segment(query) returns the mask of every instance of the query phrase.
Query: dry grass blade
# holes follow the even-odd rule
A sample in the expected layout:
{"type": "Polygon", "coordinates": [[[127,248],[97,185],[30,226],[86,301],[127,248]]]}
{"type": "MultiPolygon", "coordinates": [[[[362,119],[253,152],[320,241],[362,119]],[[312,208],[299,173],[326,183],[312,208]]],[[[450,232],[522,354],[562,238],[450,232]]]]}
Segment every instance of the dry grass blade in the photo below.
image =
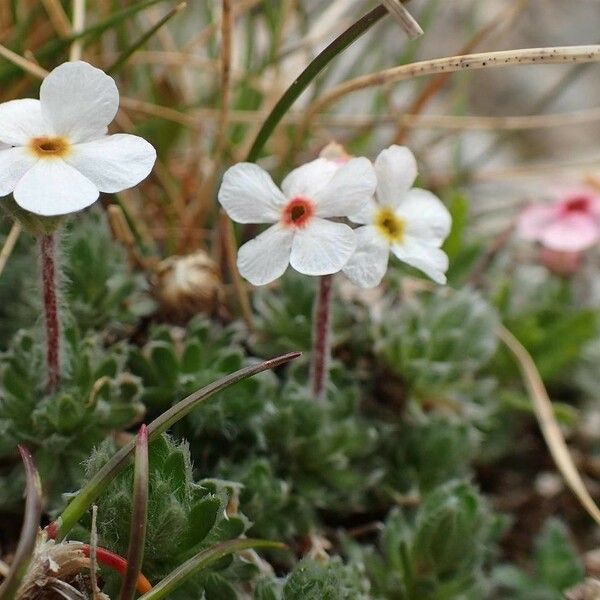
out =
{"type": "Polygon", "coordinates": [[[115,62],[105,69],[108,74],[119,69],[136,50],[142,46],[161,28],[176,15],[186,8],[187,4],[186,2],[181,2],[171,10],[153,26],[129,46],[115,61],[115,62]]]}
{"type": "Polygon", "coordinates": [[[26,448],[19,446],[19,452],[25,468],[26,478],[26,500],[24,520],[19,541],[9,573],[0,588],[0,600],[11,600],[15,597],[23,578],[27,571],[36,542],[38,533],[42,508],[42,490],[39,476],[30,453],[26,448]]]}
{"type": "Polygon", "coordinates": [[[228,270],[231,276],[242,316],[251,331],[253,327],[253,322],[252,309],[248,291],[236,265],[236,257],[237,247],[235,233],[233,223],[225,213],[221,212],[219,220],[219,229],[222,241],[224,254],[228,270]]]}
{"type": "Polygon", "coordinates": [[[577,469],[574,464],[555,416],[552,404],[540,375],[532,358],[525,348],[511,332],[501,325],[498,329],[498,336],[515,357],[517,361],[523,377],[525,385],[531,398],[539,425],[550,452],[561,474],[566,482],[590,516],[600,525],[600,510],[588,492],[577,469]]]}
{"type": "Polygon", "coordinates": [[[410,13],[403,5],[400,0],[382,0],[382,2],[388,11],[396,20],[399,23],[410,39],[414,39],[424,34],[423,30],[418,23],[410,13]]]}
{"type": "Polygon", "coordinates": [[[2,45],[0,45],[0,56],[27,72],[36,77],[42,79],[48,74],[48,71],[38,65],[34,62],[27,59],[14,52],[2,45]]]}
{"type": "Polygon", "coordinates": [[[149,488],[148,431],[146,425],[142,425],[136,440],[133,504],[127,560],[127,568],[120,592],[120,600],[134,600],[139,576],[141,572],[146,532],[149,488]]]}
{"type": "MultiPolygon", "coordinates": [[[[481,29],[459,50],[458,54],[462,55],[472,53],[482,41],[501,29],[505,31],[511,26],[513,22],[526,6],[529,0],[516,0],[514,4],[509,6],[506,10],[481,29]]],[[[407,112],[413,114],[420,114],[431,100],[441,91],[451,76],[448,72],[438,75],[429,82],[408,108],[407,112]]],[[[400,118],[398,125],[398,129],[394,137],[393,144],[402,144],[409,128],[400,118]]]]}
{"type": "Polygon", "coordinates": [[[586,45],[581,46],[533,48],[462,55],[422,61],[392,68],[355,78],[337,86],[322,96],[309,107],[301,132],[305,131],[314,116],[348,94],[371,87],[386,85],[418,77],[469,70],[506,67],[517,65],[548,64],[564,64],[600,62],[600,45],[586,45]]]}
{"type": "Polygon", "coordinates": [[[71,33],[71,25],[62,5],[59,0],[41,0],[55,30],[62,37],[68,37],[71,33]]]}
{"type": "Polygon", "coordinates": [[[1,275],[12,252],[17,242],[19,237],[22,230],[22,227],[18,221],[15,221],[12,226],[10,230],[6,240],[0,252],[0,275],[1,275]]]}
{"type": "MultiPolygon", "coordinates": [[[[85,0],[73,0],[73,16],[72,33],[77,34],[82,32],[84,28],[85,18],[85,0]]],[[[77,37],[72,43],[70,49],[69,60],[74,61],[81,60],[83,47],[81,38],[77,37]]]]}
{"type": "Polygon", "coordinates": [[[97,578],[97,548],[98,544],[97,525],[97,516],[98,510],[97,505],[92,505],[92,517],[90,537],[90,585],[92,593],[92,600],[97,600],[99,590],[97,578]]]}

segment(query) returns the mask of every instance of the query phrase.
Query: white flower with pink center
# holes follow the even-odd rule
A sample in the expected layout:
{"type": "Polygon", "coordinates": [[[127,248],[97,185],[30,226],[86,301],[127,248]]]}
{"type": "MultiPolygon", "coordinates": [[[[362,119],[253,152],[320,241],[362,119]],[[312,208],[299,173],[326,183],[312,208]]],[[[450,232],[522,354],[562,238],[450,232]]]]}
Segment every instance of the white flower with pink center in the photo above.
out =
{"type": "Polygon", "coordinates": [[[82,210],[96,201],[100,192],[114,193],[134,186],[150,173],[156,158],[156,153],[153,147],[141,137],[127,134],[107,135],[107,127],[118,111],[119,94],[113,79],[102,71],[84,62],[77,61],[63,64],[53,70],[43,81],[40,90],[40,99],[21,99],[0,103],[0,197],[12,193],[17,204],[27,211],[45,216],[62,215],[82,210]]]}
{"type": "Polygon", "coordinates": [[[441,247],[451,228],[451,216],[441,201],[429,191],[412,187],[417,175],[417,165],[413,154],[408,148],[395,145],[382,151],[374,162],[377,179],[376,196],[368,202],[360,212],[350,216],[350,220],[362,225],[356,229],[357,249],[343,270],[347,277],[362,288],[377,287],[386,273],[390,251],[400,260],[423,272],[437,283],[446,284],[445,272],[448,268],[448,258],[441,247]]]}
{"type": "Polygon", "coordinates": [[[566,252],[579,252],[596,244],[600,239],[600,194],[591,188],[582,187],[565,192],[559,200],[547,205],[536,204],[530,206],[523,211],[517,223],[517,231],[521,237],[528,240],[537,241],[543,246],[551,250],[566,252]]]}
{"type": "Polygon", "coordinates": [[[219,201],[231,219],[239,223],[268,223],[273,225],[239,248],[237,264],[241,275],[254,285],[263,285],[273,281],[282,275],[290,264],[297,272],[314,276],[333,274],[341,270],[353,254],[356,244],[355,234],[348,225],[330,219],[360,212],[373,195],[376,185],[376,176],[371,162],[365,158],[353,158],[341,166],[330,160],[319,158],[292,171],[284,180],[280,190],[262,168],[250,163],[238,163],[226,172],[218,195],[219,201]]]}

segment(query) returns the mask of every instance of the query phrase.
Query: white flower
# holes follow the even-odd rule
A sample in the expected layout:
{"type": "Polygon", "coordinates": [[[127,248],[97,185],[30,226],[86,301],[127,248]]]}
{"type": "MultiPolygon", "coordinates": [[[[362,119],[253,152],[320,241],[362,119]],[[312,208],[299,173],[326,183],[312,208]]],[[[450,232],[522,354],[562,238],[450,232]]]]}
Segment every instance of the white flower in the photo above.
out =
{"type": "Polygon", "coordinates": [[[448,257],[440,248],[451,229],[451,218],[449,212],[438,198],[429,191],[411,187],[417,175],[417,165],[412,152],[406,147],[392,146],[380,153],[375,163],[377,178],[376,196],[358,213],[350,216],[351,221],[365,225],[356,229],[357,250],[342,271],[357,285],[367,288],[376,286],[380,283],[387,269],[390,250],[402,261],[422,271],[437,283],[445,284],[448,265],[448,257]]]}
{"type": "Polygon", "coordinates": [[[240,274],[254,285],[265,285],[281,276],[289,264],[300,273],[316,276],[335,273],[341,270],[355,250],[356,240],[353,230],[346,224],[327,220],[332,217],[343,217],[361,210],[374,192],[376,184],[375,171],[367,158],[353,158],[342,166],[322,157],[293,170],[282,183],[282,192],[277,188],[268,174],[258,166],[250,163],[239,163],[225,173],[219,193],[219,201],[231,218],[240,223],[274,223],[269,228],[239,249],[237,262],[240,274]]]}
{"type": "Polygon", "coordinates": [[[156,152],[150,144],[140,137],[126,134],[107,135],[107,127],[118,111],[119,95],[114,80],[102,71],[84,62],[68,62],[54,69],[44,80],[40,89],[40,100],[24,99],[10,101],[0,104],[0,141],[12,147],[0,150],[0,197],[13,193],[15,201],[25,210],[44,216],[61,215],[81,210],[97,200],[100,192],[117,192],[134,186],[148,175],[156,159],[156,152]]]}

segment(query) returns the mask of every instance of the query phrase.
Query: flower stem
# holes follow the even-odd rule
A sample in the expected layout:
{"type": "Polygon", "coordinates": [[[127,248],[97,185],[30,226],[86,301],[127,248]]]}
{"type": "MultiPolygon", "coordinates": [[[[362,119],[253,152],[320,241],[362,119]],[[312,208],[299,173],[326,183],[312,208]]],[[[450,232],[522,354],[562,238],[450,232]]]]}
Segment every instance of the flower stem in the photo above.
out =
{"type": "Polygon", "coordinates": [[[47,234],[40,237],[41,263],[44,308],[46,332],[46,345],[47,385],[49,393],[56,391],[60,382],[60,325],[59,321],[56,282],[56,242],[54,234],[47,234]]]}
{"type": "Polygon", "coordinates": [[[319,278],[317,293],[315,299],[313,318],[313,344],[310,373],[311,389],[314,399],[318,402],[322,402],[327,383],[331,348],[330,347],[331,312],[333,289],[333,275],[326,275],[319,278]]]}

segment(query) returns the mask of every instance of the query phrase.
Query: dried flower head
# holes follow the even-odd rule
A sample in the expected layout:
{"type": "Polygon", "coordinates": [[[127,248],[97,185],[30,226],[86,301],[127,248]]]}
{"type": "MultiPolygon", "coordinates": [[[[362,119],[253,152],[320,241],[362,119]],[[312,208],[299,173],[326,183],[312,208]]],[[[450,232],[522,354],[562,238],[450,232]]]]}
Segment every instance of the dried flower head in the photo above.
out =
{"type": "MultiPolygon", "coordinates": [[[[56,543],[52,540],[47,540],[45,534],[40,533],[31,562],[17,594],[17,600],[56,600],[60,598],[80,597],[82,593],[88,593],[90,561],[83,552],[84,545],[76,542],[64,543],[56,543]]],[[[107,595],[96,593],[97,600],[108,600],[107,595]]]]}
{"type": "Polygon", "coordinates": [[[217,313],[223,301],[223,288],[215,262],[203,251],[198,251],[192,254],[184,256],[171,256],[161,261],[156,267],[152,276],[151,281],[153,292],[160,304],[162,311],[172,319],[177,321],[186,320],[196,314],[203,313],[211,315],[217,313]]]}

